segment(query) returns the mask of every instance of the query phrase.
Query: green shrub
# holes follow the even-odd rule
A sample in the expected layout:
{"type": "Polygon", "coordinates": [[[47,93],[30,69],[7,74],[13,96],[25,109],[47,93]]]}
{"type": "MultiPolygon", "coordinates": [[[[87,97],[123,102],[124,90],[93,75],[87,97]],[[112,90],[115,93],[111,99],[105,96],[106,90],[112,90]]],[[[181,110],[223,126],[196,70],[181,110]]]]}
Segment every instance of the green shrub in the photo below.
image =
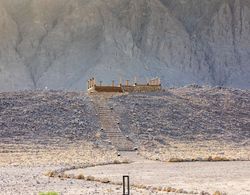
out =
{"type": "Polygon", "coordinates": [[[60,195],[56,192],[40,192],[39,195],[60,195]]]}

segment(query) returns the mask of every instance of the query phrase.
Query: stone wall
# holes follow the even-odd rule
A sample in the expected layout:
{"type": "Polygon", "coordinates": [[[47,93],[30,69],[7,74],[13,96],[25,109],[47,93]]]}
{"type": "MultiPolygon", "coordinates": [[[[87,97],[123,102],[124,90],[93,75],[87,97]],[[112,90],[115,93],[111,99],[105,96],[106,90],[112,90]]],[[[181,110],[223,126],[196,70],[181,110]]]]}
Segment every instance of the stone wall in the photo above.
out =
{"type": "Polygon", "coordinates": [[[99,92],[113,92],[122,93],[123,91],[121,87],[113,86],[95,86],[97,85],[93,86],[92,88],[88,89],[89,94],[90,93],[99,92]]]}
{"type": "Polygon", "coordinates": [[[153,92],[162,90],[160,85],[132,85],[117,87],[119,86],[96,86],[96,85],[87,90],[89,93],[102,92],[116,92],[118,93],[127,92],[131,93],[136,92],[153,92]]]}
{"type": "Polygon", "coordinates": [[[123,90],[123,91],[128,92],[151,92],[160,91],[161,89],[161,85],[136,85],[134,86],[122,86],[123,90]]]}

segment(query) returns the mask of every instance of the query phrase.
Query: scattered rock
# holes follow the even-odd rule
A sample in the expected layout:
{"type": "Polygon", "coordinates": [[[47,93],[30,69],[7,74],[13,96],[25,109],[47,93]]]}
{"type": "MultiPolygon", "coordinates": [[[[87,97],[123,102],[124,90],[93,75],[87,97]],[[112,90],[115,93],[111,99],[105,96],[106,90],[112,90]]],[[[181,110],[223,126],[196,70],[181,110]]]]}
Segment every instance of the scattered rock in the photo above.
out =
{"type": "Polygon", "coordinates": [[[110,183],[110,180],[107,178],[103,178],[99,180],[101,181],[99,182],[104,183],[110,183]]]}

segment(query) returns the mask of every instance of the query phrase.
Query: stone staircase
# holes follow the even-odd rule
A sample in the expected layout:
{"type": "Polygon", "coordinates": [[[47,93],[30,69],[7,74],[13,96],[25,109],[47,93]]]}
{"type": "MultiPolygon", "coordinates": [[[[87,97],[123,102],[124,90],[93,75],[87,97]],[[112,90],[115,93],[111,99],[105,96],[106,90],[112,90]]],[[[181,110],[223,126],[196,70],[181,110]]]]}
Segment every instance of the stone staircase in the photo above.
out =
{"type": "Polygon", "coordinates": [[[102,127],[102,131],[104,132],[108,139],[110,143],[111,144],[117,148],[117,150],[122,151],[131,151],[135,150],[133,142],[128,139],[122,132],[119,127],[119,116],[116,116],[113,112],[112,108],[109,107],[107,103],[109,98],[112,96],[112,93],[101,93],[97,94],[92,94],[91,97],[93,101],[101,123],[102,127]]]}

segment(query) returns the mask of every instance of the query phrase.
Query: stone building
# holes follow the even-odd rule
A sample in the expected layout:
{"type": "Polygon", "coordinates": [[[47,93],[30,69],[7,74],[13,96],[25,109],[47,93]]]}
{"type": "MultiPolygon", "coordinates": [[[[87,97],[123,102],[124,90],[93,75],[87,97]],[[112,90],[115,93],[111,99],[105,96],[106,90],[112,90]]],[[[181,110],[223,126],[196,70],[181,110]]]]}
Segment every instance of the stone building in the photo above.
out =
{"type": "Polygon", "coordinates": [[[115,81],[113,79],[112,84],[113,85],[103,85],[102,81],[101,81],[98,83],[97,83],[95,78],[91,78],[88,82],[87,84],[88,90],[89,93],[108,92],[126,93],[126,92],[130,93],[135,92],[150,92],[159,91],[162,89],[161,82],[159,78],[152,79],[147,83],[143,84],[139,84],[135,82],[132,84],[129,83],[129,80],[126,80],[125,84],[124,84],[120,81],[118,85],[115,85],[115,81]]]}

